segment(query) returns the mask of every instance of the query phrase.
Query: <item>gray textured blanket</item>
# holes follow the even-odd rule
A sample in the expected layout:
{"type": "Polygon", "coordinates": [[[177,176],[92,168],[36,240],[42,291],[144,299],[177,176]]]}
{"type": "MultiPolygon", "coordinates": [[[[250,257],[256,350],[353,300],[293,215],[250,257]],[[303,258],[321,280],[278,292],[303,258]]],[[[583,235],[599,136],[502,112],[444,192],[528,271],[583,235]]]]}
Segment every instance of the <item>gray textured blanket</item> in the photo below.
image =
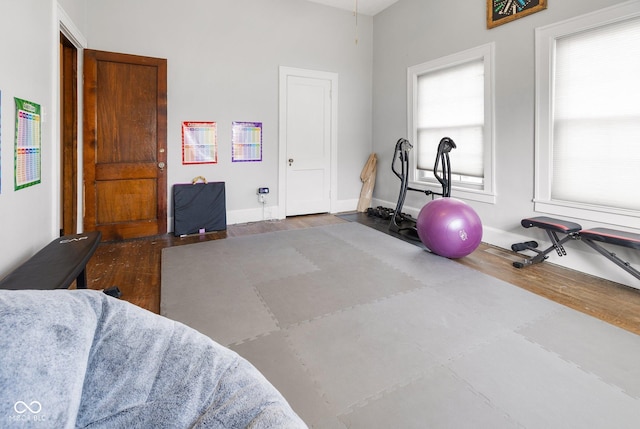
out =
{"type": "Polygon", "coordinates": [[[95,291],[67,290],[39,291],[0,291],[0,428],[27,427],[67,428],[76,427],[105,428],[183,428],[191,427],[234,428],[293,428],[306,427],[275,388],[247,361],[191,328],[95,291]]]}

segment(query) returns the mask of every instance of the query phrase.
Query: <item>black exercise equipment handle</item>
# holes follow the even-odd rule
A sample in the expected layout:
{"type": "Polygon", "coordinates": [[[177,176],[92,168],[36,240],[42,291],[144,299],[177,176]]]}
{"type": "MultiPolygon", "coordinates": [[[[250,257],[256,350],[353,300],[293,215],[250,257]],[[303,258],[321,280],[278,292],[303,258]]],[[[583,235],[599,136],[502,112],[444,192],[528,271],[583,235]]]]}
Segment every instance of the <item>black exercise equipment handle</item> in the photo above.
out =
{"type": "Polygon", "coordinates": [[[448,137],[443,137],[438,146],[437,156],[436,157],[433,170],[434,175],[441,185],[442,187],[442,197],[450,197],[451,193],[451,169],[450,165],[449,152],[456,147],[455,141],[448,137]],[[442,164],[442,175],[439,174],[438,170],[439,164],[442,164]]]}
{"type": "Polygon", "coordinates": [[[407,139],[401,138],[397,142],[395,148],[391,167],[394,174],[401,180],[401,184],[397,204],[395,210],[392,215],[390,224],[390,228],[396,232],[407,229],[415,229],[414,227],[408,228],[404,228],[400,226],[400,223],[406,220],[402,213],[402,209],[406,196],[408,190],[424,192],[427,195],[431,193],[430,191],[425,191],[412,188],[408,186],[409,180],[409,152],[413,146],[407,139]],[[397,160],[400,160],[401,169],[400,173],[396,168],[397,160]]]}
{"type": "Polygon", "coordinates": [[[408,190],[421,192],[427,195],[440,195],[444,197],[449,197],[451,193],[451,173],[449,153],[456,145],[452,139],[448,137],[443,137],[439,143],[434,168],[434,175],[442,187],[442,193],[435,192],[431,190],[425,190],[409,187],[409,153],[413,146],[406,138],[400,138],[396,143],[391,167],[393,172],[401,181],[401,185],[396,208],[391,218],[390,228],[396,232],[407,229],[415,230],[415,227],[407,228],[400,227],[400,222],[406,220],[405,216],[402,214],[402,210],[408,190]],[[442,164],[442,176],[438,173],[439,164],[442,164]],[[396,165],[399,159],[401,167],[399,172],[396,165]]]}

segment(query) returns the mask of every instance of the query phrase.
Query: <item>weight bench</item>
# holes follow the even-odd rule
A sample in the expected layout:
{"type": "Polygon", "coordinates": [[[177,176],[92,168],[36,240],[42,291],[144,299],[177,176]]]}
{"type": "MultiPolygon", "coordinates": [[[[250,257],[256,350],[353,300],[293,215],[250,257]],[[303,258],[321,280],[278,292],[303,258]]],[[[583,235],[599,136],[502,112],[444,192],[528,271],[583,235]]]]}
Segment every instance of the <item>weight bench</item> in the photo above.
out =
{"type": "Polygon", "coordinates": [[[75,280],[77,289],[87,289],[86,270],[86,265],[94,253],[100,243],[101,235],[99,231],[86,232],[88,233],[63,236],[54,240],[9,274],[0,281],[0,289],[10,289],[14,290],[37,289],[41,290],[52,289],[67,289],[75,280]]]}
{"type": "Polygon", "coordinates": [[[599,243],[603,243],[631,248],[640,251],[640,234],[633,233],[604,228],[596,228],[583,230],[581,225],[576,223],[543,216],[523,219],[520,224],[526,228],[537,227],[545,230],[552,244],[545,250],[537,250],[538,243],[534,241],[512,244],[511,249],[516,252],[527,250],[535,252],[536,256],[512,263],[514,267],[519,268],[542,262],[548,258],[548,254],[554,250],[561,256],[567,255],[563,244],[570,240],[575,240],[583,242],[638,279],[640,279],[640,271],[636,270],[630,263],[622,260],[614,253],[602,247],[599,243]],[[559,233],[565,235],[561,238],[557,237],[559,233]]]}
{"type": "Polygon", "coordinates": [[[542,216],[538,217],[523,219],[520,224],[526,228],[537,227],[545,230],[552,244],[546,249],[542,251],[537,249],[538,243],[534,241],[512,244],[511,249],[516,252],[525,250],[530,250],[538,254],[535,257],[523,260],[522,262],[514,262],[513,266],[518,268],[542,262],[548,258],[547,254],[555,250],[560,257],[566,255],[566,251],[563,246],[564,243],[572,239],[578,239],[578,235],[582,228],[580,224],[575,223],[542,216]],[[558,233],[564,234],[564,237],[560,239],[558,233]]]}
{"type": "Polygon", "coordinates": [[[580,233],[581,241],[589,246],[635,277],[640,279],[640,272],[631,266],[629,263],[622,260],[616,254],[605,249],[596,242],[601,242],[626,247],[640,251],[640,234],[637,234],[605,228],[594,228],[587,230],[582,230],[580,233]]]}

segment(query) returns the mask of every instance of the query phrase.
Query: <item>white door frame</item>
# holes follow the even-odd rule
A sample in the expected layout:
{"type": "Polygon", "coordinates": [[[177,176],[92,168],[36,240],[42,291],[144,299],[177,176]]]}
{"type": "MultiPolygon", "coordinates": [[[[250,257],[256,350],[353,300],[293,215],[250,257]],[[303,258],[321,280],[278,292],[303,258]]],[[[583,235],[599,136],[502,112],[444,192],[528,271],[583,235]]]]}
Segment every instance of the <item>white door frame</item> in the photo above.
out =
{"type": "Polygon", "coordinates": [[[330,212],[334,214],[337,200],[337,145],[338,115],[338,73],[327,72],[280,66],[279,71],[279,155],[278,159],[279,167],[278,192],[278,219],[284,219],[286,216],[286,195],[287,139],[286,131],[287,117],[287,110],[286,106],[287,94],[287,77],[292,76],[329,80],[331,83],[331,107],[330,144],[331,148],[330,161],[330,212]]]}

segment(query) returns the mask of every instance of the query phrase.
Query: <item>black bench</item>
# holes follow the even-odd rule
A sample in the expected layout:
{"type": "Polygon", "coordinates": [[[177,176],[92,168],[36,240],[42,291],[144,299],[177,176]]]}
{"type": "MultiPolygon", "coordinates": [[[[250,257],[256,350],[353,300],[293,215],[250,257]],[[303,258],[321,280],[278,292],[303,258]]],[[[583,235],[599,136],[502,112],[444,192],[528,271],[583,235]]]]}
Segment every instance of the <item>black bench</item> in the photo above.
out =
{"type": "Polygon", "coordinates": [[[547,254],[555,250],[559,256],[566,255],[566,251],[562,245],[570,239],[577,239],[577,236],[582,228],[579,224],[542,216],[538,217],[523,219],[520,224],[525,228],[538,227],[545,230],[552,244],[546,249],[541,251],[537,249],[538,243],[534,241],[514,244],[511,247],[513,251],[531,250],[538,254],[535,257],[523,260],[522,262],[514,262],[513,265],[517,268],[542,262],[548,258],[547,254]],[[558,237],[558,233],[565,235],[562,239],[558,237]]]}
{"type": "Polygon", "coordinates": [[[528,250],[535,252],[536,256],[512,263],[517,268],[522,268],[526,266],[542,262],[548,258],[547,254],[555,250],[560,257],[566,254],[563,244],[569,240],[575,240],[583,242],[638,279],[640,279],[640,271],[636,270],[630,263],[621,259],[614,253],[602,247],[599,243],[603,243],[640,250],[640,234],[633,233],[605,228],[596,228],[584,230],[580,224],[575,223],[544,216],[522,219],[521,225],[526,228],[537,227],[545,230],[552,244],[545,250],[537,250],[538,243],[534,241],[513,244],[511,247],[513,251],[518,252],[528,250]],[[557,237],[559,233],[565,235],[561,238],[557,237]]]}
{"type": "Polygon", "coordinates": [[[27,289],[61,289],[68,288],[75,280],[77,289],[87,289],[86,270],[86,265],[94,253],[100,242],[101,234],[98,230],[81,234],[63,236],[54,240],[9,274],[0,281],[0,289],[22,290],[27,289]]]}
{"type": "Polygon", "coordinates": [[[637,234],[605,228],[594,228],[587,230],[582,230],[580,233],[581,241],[589,246],[635,277],[640,279],[640,272],[634,268],[627,262],[621,259],[614,253],[609,251],[598,244],[597,242],[607,243],[630,248],[640,251],[640,234],[637,234]]]}

